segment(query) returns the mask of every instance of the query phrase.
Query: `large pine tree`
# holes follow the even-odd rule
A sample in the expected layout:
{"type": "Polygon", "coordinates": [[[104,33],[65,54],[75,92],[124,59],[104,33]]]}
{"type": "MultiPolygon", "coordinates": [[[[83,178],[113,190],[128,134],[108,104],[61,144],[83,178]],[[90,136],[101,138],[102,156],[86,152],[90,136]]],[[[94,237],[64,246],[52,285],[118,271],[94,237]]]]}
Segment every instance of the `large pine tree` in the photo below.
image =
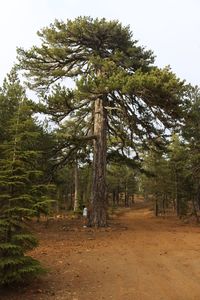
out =
{"type": "Polygon", "coordinates": [[[107,140],[115,136],[118,141],[109,148],[123,156],[129,155],[131,148],[136,154],[140,146],[150,139],[157,142],[157,137],[161,138],[166,128],[174,125],[174,121],[179,115],[181,108],[181,97],[184,83],[179,81],[169,68],[161,69],[153,66],[154,58],[152,52],[138,45],[136,40],[134,40],[129,27],[124,27],[117,21],[107,21],[103,19],[92,19],[88,17],[80,17],[72,21],[63,22],[57,21],[37,33],[41,39],[40,47],[35,46],[29,50],[17,49],[21,68],[25,70],[31,88],[36,89],[46,101],[46,111],[59,121],[66,117],[78,116],[80,122],[86,122],[84,136],[78,136],[79,140],[93,140],[93,174],[92,197],[92,224],[96,226],[106,226],[107,222],[106,205],[106,170],[107,140]],[[70,89],[66,87],[68,83],[67,78],[71,78],[75,83],[74,88],[70,89]]]}

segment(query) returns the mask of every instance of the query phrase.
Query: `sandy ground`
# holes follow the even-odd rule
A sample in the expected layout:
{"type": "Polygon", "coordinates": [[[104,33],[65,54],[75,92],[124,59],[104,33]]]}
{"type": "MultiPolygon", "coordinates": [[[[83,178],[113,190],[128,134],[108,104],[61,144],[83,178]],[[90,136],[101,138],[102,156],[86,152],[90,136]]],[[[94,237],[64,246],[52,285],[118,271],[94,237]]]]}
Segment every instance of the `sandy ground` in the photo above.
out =
{"type": "Polygon", "coordinates": [[[59,220],[50,222],[49,228],[45,229],[43,225],[36,226],[36,231],[41,241],[40,246],[31,254],[49,269],[49,273],[43,278],[24,288],[1,292],[0,299],[13,300],[98,300],[102,299],[131,300],[200,300],[200,227],[183,223],[174,217],[166,218],[161,217],[155,218],[149,209],[135,206],[136,208],[126,210],[119,216],[111,220],[111,228],[95,230],[82,227],[80,220],[59,220]]]}

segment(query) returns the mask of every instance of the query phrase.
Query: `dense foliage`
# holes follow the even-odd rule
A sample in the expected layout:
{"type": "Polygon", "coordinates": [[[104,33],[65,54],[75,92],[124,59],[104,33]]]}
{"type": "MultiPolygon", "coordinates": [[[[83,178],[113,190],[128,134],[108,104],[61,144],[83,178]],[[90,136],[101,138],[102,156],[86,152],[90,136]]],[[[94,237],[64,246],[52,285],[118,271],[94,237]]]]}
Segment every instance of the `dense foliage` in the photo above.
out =
{"type": "Polygon", "coordinates": [[[47,196],[47,189],[43,178],[44,172],[42,164],[43,159],[42,142],[44,135],[43,129],[36,122],[33,117],[32,103],[27,98],[24,90],[20,84],[14,69],[5,80],[2,88],[0,92],[1,119],[0,168],[0,270],[0,285],[3,285],[26,280],[31,277],[36,275],[43,270],[38,262],[25,254],[29,250],[37,246],[37,241],[30,231],[28,220],[47,208],[50,201],[47,196]]]}

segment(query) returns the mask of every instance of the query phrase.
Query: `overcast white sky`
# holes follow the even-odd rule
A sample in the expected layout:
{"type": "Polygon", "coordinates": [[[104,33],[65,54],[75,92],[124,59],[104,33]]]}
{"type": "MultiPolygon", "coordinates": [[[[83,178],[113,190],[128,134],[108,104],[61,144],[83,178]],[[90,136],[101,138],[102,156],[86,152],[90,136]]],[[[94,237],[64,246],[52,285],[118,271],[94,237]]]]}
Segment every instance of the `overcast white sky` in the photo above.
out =
{"type": "Polygon", "coordinates": [[[5,76],[10,70],[15,60],[17,46],[28,48],[38,42],[36,32],[41,28],[50,24],[55,18],[64,20],[67,19],[73,19],[78,16],[104,17],[108,19],[117,19],[125,25],[129,25],[134,35],[135,39],[139,40],[139,44],[144,46],[148,49],[153,50],[156,56],[156,64],[161,67],[170,65],[172,69],[181,79],[185,79],[194,85],[200,85],[200,0],[103,0],[0,0],[0,37],[1,41],[0,52],[0,85],[5,76]]]}

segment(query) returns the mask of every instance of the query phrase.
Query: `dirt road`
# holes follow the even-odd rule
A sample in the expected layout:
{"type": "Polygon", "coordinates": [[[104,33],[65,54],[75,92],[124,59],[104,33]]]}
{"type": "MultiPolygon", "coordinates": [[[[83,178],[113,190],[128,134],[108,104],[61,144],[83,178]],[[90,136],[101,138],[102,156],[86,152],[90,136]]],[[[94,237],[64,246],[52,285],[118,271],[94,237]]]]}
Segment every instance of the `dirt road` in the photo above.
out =
{"type": "Polygon", "coordinates": [[[86,229],[82,228],[80,223],[75,220],[59,220],[50,224],[49,228],[45,229],[41,226],[36,229],[41,240],[41,245],[32,254],[50,269],[46,277],[23,290],[12,292],[5,294],[1,293],[0,299],[13,300],[69,300],[99,300],[103,299],[130,300],[200,300],[200,227],[183,224],[175,218],[164,219],[160,217],[156,219],[147,208],[137,208],[125,212],[113,221],[111,228],[98,230],[86,229]]]}

